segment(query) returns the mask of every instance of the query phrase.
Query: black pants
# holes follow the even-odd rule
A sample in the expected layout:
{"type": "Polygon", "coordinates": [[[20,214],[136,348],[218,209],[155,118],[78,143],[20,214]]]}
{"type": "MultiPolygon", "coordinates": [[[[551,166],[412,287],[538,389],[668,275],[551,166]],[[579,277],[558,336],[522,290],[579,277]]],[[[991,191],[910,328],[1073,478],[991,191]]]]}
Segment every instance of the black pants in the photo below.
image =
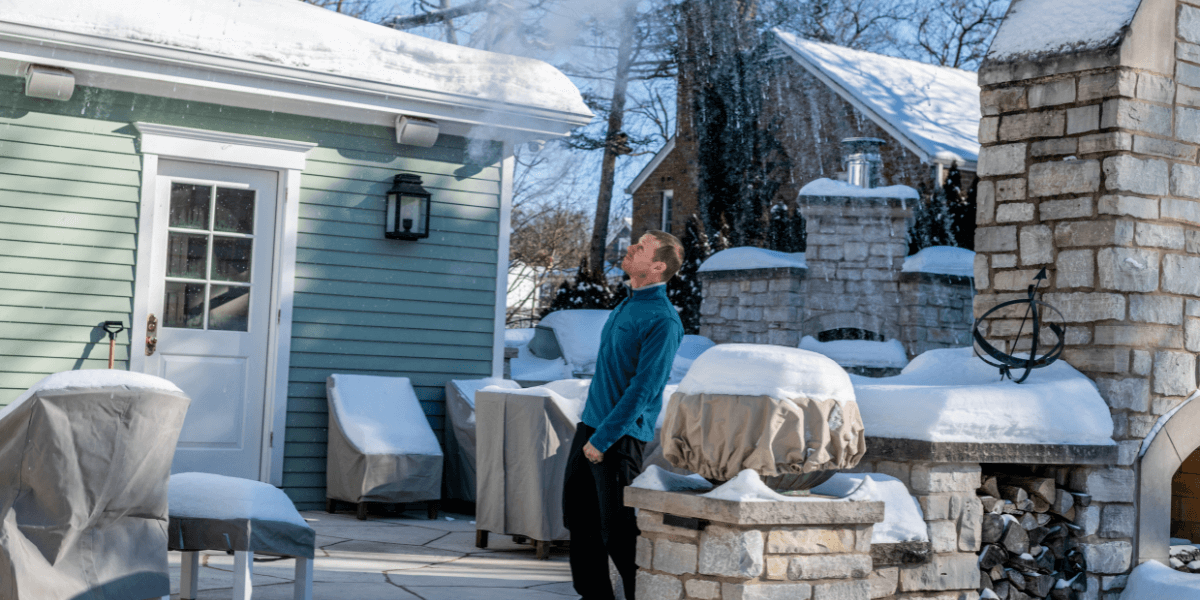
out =
{"type": "Polygon", "coordinates": [[[622,578],[626,600],[634,600],[634,585],[637,569],[635,562],[636,541],[639,534],[634,509],[625,507],[623,500],[624,489],[642,470],[645,442],[624,435],[604,452],[603,462],[594,465],[585,456],[583,448],[596,430],[579,422],[573,441],[564,477],[563,506],[564,524],[570,532],[570,564],[575,591],[585,600],[612,600],[614,596],[609,576],[608,558],[611,557],[622,578]]]}

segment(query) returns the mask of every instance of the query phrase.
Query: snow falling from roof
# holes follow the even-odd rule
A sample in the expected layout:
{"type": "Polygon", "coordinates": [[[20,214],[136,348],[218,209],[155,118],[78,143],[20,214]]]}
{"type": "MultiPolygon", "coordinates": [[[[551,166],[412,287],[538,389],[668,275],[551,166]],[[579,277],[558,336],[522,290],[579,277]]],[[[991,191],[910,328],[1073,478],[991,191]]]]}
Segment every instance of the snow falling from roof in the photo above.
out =
{"type": "Polygon", "coordinates": [[[1008,61],[1069,52],[1078,52],[1108,47],[1118,41],[1123,30],[1132,20],[1142,0],[1015,0],[998,30],[986,57],[988,61],[1008,61]]]}
{"type": "Polygon", "coordinates": [[[301,69],[405,87],[420,92],[431,91],[578,114],[590,114],[577,88],[562,72],[542,61],[452,45],[384,27],[293,0],[203,0],[106,0],[98,3],[75,0],[45,0],[32,3],[21,0],[0,0],[0,20],[72,33],[137,42],[301,69]]]}
{"type": "Polygon", "coordinates": [[[930,157],[955,157],[960,161],[977,161],[979,151],[978,128],[981,114],[979,100],[980,91],[975,73],[816,42],[776,29],[774,33],[782,43],[813,65],[917,146],[930,157]]]}

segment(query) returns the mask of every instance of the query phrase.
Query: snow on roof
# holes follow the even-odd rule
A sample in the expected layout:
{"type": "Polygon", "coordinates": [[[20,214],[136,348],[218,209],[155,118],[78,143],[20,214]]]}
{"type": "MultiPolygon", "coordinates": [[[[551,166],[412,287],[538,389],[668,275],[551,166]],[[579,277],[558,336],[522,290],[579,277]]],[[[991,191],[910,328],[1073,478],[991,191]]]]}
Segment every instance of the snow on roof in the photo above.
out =
{"type": "Polygon", "coordinates": [[[365,454],[405,454],[442,455],[441,448],[408,378],[341,374],[334,374],[329,377],[332,384],[327,395],[347,438],[365,454]]]}
{"type": "Polygon", "coordinates": [[[800,196],[860,197],[867,198],[892,198],[906,200],[914,200],[919,199],[919,194],[913,187],[898,185],[874,188],[864,188],[847,182],[834,180],[826,178],[819,178],[803,186],[799,192],[800,196]]]}
{"type": "Polygon", "coordinates": [[[748,396],[768,396],[778,399],[808,398],[818,400],[832,399],[840,402],[853,402],[855,398],[854,390],[846,371],[832,360],[816,352],[779,346],[748,344],[721,344],[706,350],[697,358],[677,389],[681,394],[722,394],[748,396]]]}
{"type": "Polygon", "coordinates": [[[701,272],[739,270],[769,268],[807,268],[805,253],[788,253],[752,247],[738,247],[717,252],[704,261],[697,270],[701,272]]]}
{"type": "Polygon", "coordinates": [[[576,309],[555,311],[542,318],[538,325],[553,329],[564,357],[569,365],[578,372],[590,372],[594,370],[600,346],[602,330],[611,312],[607,310],[576,309]]]}
{"type": "Polygon", "coordinates": [[[1130,24],[1142,0],[1015,0],[999,28],[984,60],[1001,62],[1023,59],[1034,59],[1055,54],[1093,50],[1112,46],[1120,40],[1126,26],[1130,24]]]}
{"type": "Polygon", "coordinates": [[[974,277],[974,266],[975,252],[967,249],[947,246],[935,246],[925,248],[906,258],[902,267],[902,272],[913,272],[939,274],[966,277],[974,277]]]}
{"type": "Polygon", "coordinates": [[[629,186],[625,188],[625,192],[628,194],[634,194],[640,187],[674,149],[676,145],[676,140],[675,136],[671,136],[663,146],[647,163],[639,172],[629,186]]]}
{"type": "Polygon", "coordinates": [[[348,77],[423,91],[437,91],[461,96],[578,114],[590,114],[577,88],[562,72],[545,62],[449,44],[388,28],[294,0],[109,0],[85,3],[78,0],[43,0],[33,3],[20,0],[0,0],[0,20],[65,32],[149,44],[348,77]]]}
{"type": "Polygon", "coordinates": [[[979,154],[978,130],[981,114],[976,73],[872,53],[808,40],[776,28],[773,32],[785,49],[820,78],[833,84],[833,89],[903,142],[909,142],[925,161],[950,158],[963,162],[976,162],[979,154]]]}
{"type": "Polygon", "coordinates": [[[1125,588],[1120,596],[1120,600],[1200,600],[1200,576],[1193,573],[1180,572],[1153,560],[1149,560],[1136,567],[1130,574],[1125,588]]]}
{"type": "Polygon", "coordinates": [[[222,520],[245,519],[282,522],[308,528],[309,526],[297,511],[293,503],[283,491],[269,484],[257,481],[207,473],[188,472],[171,475],[168,484],[168,502],[171,517],[184,517],[222,520]]]}
{"type": "Polygon", "coordinates": [[[867,436],[945,442],[978,442],[1026,444],[1112,445],[1113,422],[1107,406],[1092,381],[1064,361],[1037,370],[1022,384],[1000,379],[998,371],[974,356],[971,348],[929,350],[916,358],[898,376],[884,378],[850,377],[867,436]]]}
{"type": "Polygon", "coordinates": [[[805,336],[800,341],[799,348],[821,354],[830,358],[844,367],[902,368],[908,364],[908,358],[903,345],[897,340],[878,341],[860,340],[837,340],[823,343],[811,336],[805,336]]]}

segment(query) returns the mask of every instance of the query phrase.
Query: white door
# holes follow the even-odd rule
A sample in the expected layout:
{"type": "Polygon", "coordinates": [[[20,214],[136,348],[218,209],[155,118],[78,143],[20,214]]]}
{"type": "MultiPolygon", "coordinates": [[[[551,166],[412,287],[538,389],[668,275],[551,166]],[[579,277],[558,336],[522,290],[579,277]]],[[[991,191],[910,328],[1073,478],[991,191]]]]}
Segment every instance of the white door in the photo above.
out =
{"type": "Polygon", "coordinates": [[[197,163],[163,160],[159,162],[155,196],[147,312],[157,320],[157,343],[145,361],[145,372],[171,380],[191,398],[171,472],[200,471],[259,480],[264,432],[264,396],[266,387],[268,342],[271,326],[270,310],[278,176],[276,172],[197,163]]]}

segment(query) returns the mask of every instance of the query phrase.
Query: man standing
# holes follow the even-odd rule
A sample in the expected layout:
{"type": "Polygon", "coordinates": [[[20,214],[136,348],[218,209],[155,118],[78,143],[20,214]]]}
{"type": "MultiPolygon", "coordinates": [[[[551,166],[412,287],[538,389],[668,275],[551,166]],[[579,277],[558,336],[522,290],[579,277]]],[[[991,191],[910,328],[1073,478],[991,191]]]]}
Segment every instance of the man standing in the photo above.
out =
{"type": "Polygon", "coordinates": [[[610,555],[622,578],[626,600],[634,600],[636,538],[639,534],[633,509],[623,506],[624,489],[641,472],[645,443],[653,439],[657,418],[662,406],[662,395],[683,335],[682,323],[666,294],[666,283],[681,268],[684,251],[678,239],[663,231],[650,231],[628,249],[621,266],[630,277],[631,295],[613,310],[604,327],[596,368],[584,410],[573,441],[564,478],[563,505],[564,522],[571,535],[570,562],[575,590],[586,600],[611,600],[615,597],[609,577],[608,559],[610,555]]]}

